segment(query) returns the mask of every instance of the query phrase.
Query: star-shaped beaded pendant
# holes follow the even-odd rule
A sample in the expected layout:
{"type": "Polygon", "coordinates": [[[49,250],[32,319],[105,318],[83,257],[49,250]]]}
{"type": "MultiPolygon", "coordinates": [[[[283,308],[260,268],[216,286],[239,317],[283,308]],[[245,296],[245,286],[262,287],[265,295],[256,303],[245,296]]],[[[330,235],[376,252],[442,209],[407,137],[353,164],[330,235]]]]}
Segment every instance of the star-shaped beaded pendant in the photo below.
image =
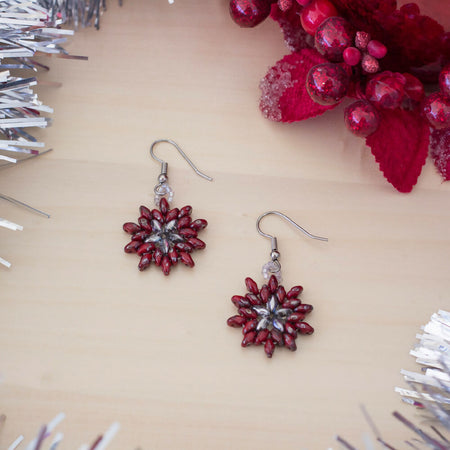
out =
{"type": "Polygon", "coordinates": [[[127,253],[136,253],[140,258],[138,266],[140,271],[147,269],[152,262],[162,270],[165,275],[169,275],[171,268],[180,261],[188,267],[193,267],[195,264],[191,256],[192,251],[206,248],[206,244],[197,237],[198,233],[207,226],[207,221],[203,219],[191,220],[192,207],[187,205],[180,209],[176,208],[169,209],[169,203],[164,197],[159,200],[159,209],[151,210],[144,206],[139,206],[140,216],[137,223],[128,222],[123,225],[123,230],[133,237],[123,250],[127,253]]]}
{"type": "Polygon", "coordinates": [[[298,334],[312,334],[315,330],[304,320],[305,316],[313,310],[312,305],[302,303],[298,297],[303,290],[302,286],[295,286],[287,292],[283,286],[279,284],[276,277],[272,275],[267,283],[259,289],[256,282],[250,278],[246,278],[245,282],[248,292],[245,296],[235,295],[231,300],[238,309],[238,314],[229,318],[227,324],[231,327],[241,328],[244,336],[241,344],[243,348],[252,345],[264,345],[264,350],[267,356],[271,359],[276,347],[286,347],[293,352],[297,349],[296,340],[298,334]]]}

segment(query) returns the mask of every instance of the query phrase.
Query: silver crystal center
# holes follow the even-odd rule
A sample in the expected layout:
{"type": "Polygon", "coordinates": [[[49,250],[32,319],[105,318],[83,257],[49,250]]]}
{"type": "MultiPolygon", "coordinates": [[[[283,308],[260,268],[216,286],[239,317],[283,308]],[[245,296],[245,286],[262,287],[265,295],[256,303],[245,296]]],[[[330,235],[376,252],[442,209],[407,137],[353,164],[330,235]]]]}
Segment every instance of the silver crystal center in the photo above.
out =
{"type": "Polygon", "coordinates": [[[173,220],[166,224],[162,224],[156,220],[151,221],[152,230],[152,234],[148,236],[145,240],[146,243],[151,242],[165,254],[169,253],[173,248],[175,244],[180,242],[184,242],[186,240],[178,233],[177,226],[177,220],[173,220]]]}
{"type": "Polygon", "coordinates": [[[264,306],[254,306],[253,309],[258,315],[257,331],[261,330],[266,329],[270,330],[275,329],[281,332],[285,331],[284,330],[284,325],[286,321],[290,314],[292,314],[292,310],[287,308],[282,308],[275,294],[272,294],[267,302],[264,306]]]}

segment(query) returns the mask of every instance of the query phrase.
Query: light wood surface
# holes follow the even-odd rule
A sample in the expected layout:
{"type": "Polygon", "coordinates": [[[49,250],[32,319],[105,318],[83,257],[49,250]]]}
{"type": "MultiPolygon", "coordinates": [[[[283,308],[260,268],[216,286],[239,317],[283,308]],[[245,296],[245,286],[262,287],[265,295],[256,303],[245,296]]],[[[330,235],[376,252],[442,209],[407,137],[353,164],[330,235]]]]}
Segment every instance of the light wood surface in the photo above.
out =
{"type": "Polygon", "coordinates": [[[400,369],[417,367],[408,353],[422,324],[439,308],[449,308],[450,184],[443,184],[429,160],[412,194],[400,195],[383,178],[363,141],[348,134],[343,124],[342,108],[305,123],[286,125],[267,122],[258,111],[258,83],[270,65],[287,53],[278,26],[270,20],[254,30],[242,30],[229,19],[226,1],[193,1],[133,0],[120,8],[112,0],[102,19],[101,30],[80,29],[67,47],[72,54],[89,55],[89,62],[50,59],[51,71],[41,79],[64,82],[60,89],[40,87],[40,98],[55,109],[53,126],[39,134],[54,151],[47,156],[1,172],[0,191],[52,213],[49,221],[3,202],[0,215],[25,226],[22,233],[0,229],[1,254],[13,263],[12,269],[0,269],[0,411],[9,417],[0,432],[0,448],[5,448],[19,433],[31,438],[42,424],[63,410],[68,416],[59,429],[66,433],[63,448],[78,448],[117,420],[122,426],[110,449],[313,449],[338,448],[332,437],[338,433],[360,447],[369,428],[358,409],[363,402],[387,441],[399,448],[410,433],[390,415],[395,409],[418,421],[420,416],[394,393],[394,386],[403,384],[400,369]],[[255,232],[255,220],[264,210],[282,210],[312,233],[328,236],[328,243],[309,240],[275,217],[266,218],[263,229],[278,236],[285,286],[304,285],[303,301],[316,307],[308,320],[317,329],[314,335],[298,339],[299,351],[278,350],[270,361],[260,348],[240,348],[241,331],[225,326],[226,319],[235,313],[230,296],[245,293],[244,278],[249,275],[261,284],[260,266],[268,260],[271,244],[255,232]],[[137,269],[138,257],[122,252],[128,238],[121,228],[123,222],[137,220],[139,204],[152,204],[152,191],[160,166],[148,157],[149,144],[158,137],[175,139],[201,169],[215,178],[212,184],[198,177],[171,148],[157,148],[169,162],[169,178],[175,191],[174,206],[192,204],[196,218],[207,218],[209,225],[202,235],[208,248],[195,254],[196,268],[176,267],[167,279],[154,267],[140,274],[137,269]]]}

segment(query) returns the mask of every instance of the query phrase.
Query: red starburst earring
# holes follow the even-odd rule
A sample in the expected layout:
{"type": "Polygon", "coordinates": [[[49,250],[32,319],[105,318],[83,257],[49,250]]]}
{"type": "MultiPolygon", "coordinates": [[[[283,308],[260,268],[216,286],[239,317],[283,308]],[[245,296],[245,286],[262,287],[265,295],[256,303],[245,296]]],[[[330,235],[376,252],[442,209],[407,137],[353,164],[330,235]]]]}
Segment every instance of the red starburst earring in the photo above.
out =
{"type": "Polygon", "coordinates": [[[161,139],[152,143],[150,150],[151,157],[161,163],[161,172],[158,178],[158,183],[154,188],[154,200],[156,208],[151,210],[145,206],[139,206],[140,216],[137,223],[128,222],[123,225],[123,230],[133,237],[123,250],[127,253],[136,253],[140,258],[138,267],[141,272],[149,267],[152,263],[161,268],[164,275],[169,275],[171,268],[180,261],[188,267],[194,267],[194,262],[190,254],[196,250],[204,249],[206,244],[197,237],[199,232],[207,226],[207,221],[203,219],[191,220],[192,207],[188,205],[181,208],[170,208],[169,204],[173,198],[173,191],[168,182],[168,163],[154,155],[154,147],[158,144],[164,142],[173,145],[181,155],[198,175],[212,182],[212,178],[199,171],[175,141],[167,139],[161,139]]]}
{"type": "Polygon", "coordinates": [[[316,236],[311,234],[283,213],[276,211],[270,211],[261,215],[257,220],[256,227],[259,234],[271,240],[271,260],[262,266],[262,276],[269,281],[260,288],[252,278],[246,277],[245,284],[248,292],[245,296],[234,295],[231,300],[238,309],[238,314],[229,318],[227,323],[230,327],[241,328],[244,336],[241,344],[243,348],[252,345],[264,345],[265,354],[271,359],[276,346],[285,347],[292,351],[296,350],[296,339],[298,334],[312,334],[315,330],[304,320],[306,315],[313,310],[313,306],[309,304],[303,304],[298,297],[304,288],[298,285],[293,287],[287,292],[282,284],[281,267],[279,260],[280,254],[277,248],[277,238],[263,232],[260,228],[260,222],[266,216],[272,214],[279,216],[287,221],[310,238],[328,242],[327,238],[316,236]]]}

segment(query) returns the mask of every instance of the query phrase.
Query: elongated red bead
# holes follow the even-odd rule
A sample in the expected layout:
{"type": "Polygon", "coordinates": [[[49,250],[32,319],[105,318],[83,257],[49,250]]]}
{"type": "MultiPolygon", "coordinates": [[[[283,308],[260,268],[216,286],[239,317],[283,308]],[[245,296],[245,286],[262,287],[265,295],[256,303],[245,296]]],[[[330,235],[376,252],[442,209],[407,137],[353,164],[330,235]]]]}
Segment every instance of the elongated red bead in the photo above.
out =
{"type": "Polygon", "coordinates": [[[244,297],[237,295],[236,295],[231,298],[232,303],[238,308],[244,307],[248,307],[251,305],[249,301],[244,297]]]}
{"type": "Polygon", "coordinates": [[[138,219],[140,225],[145,231],[150,232],[152,231],[152,229],[150,221],[146,218],[142,216],[138,219]]]}
{"type": "Polygon", "coordinates": [[[245,298],[252,304],[250,305],[257,306],[261,304],[261,300],[260,299],[257,295],[253,294],[246,294],[245,298]]]}
{"type": "Polygon", "coordinates": [[[309,313],[313,310],[313,306],[308,304],[302,304],[295,308],[295,312],[299,312],[305,314],[309,313]]]}
{"type": "Polygon", "coordinates": [[[162,260],[161,267],[163,272],[165,276],[168,276],[170,272],[171,266],[171,262],[169,257],[168,256],[164,256],[162,260]]]}
{"type": "Polygon", "coordinates": [[[246,319],[243,317],[239,315],[237,315],[230,317],[227,321],[227,325],[231,327],[238,328],[242,327],[246,322],[246,319]]]}
{"type": "Polygon", "coordinates": [[[277,330],[273,329],[271,332],[271,337],[274,341],[275,342],[279,345],[283,345],[283,338],[282,333],[281,333],[277,330]]]}
{"type": "Polygon", "coordinates": [[[152,214],[150,210],[150,209],[143,205],[142,205],[139,207],[140,215],[150,220],[152,219],[152,214]]]}
{"type": "Polygon", "coordinates": [[[194,267],[195,264],[192,258],[189,253],[183,252],[181,251],[179,254],[180,259],[186,266],[190,267],[194,267]]]}
{"type": "Polygon", "coordinates": [[[254,331],[250,331],[252,332],[246,333],[241,343],[242,347],[246,347],[254,343],[255,337],[256,339],[256,334],[254,331]]]}
{"type": "Polygon", "coordinates": [[[179,220],[177,225],[177,229],[181,229],[186,228],[190,225],[191,221],[191,217],[189,216],[185,216],[180,219],[179,220]]]}
{"type": "Polygon", "coordinates": [[[276,291],[278,286],[278,282],[275,276],[273,275],[272,275],[269,280],[268,286],[271,294],[274,294],[276,291]]]}
{"type": "Polygon", "coordinates": [[[152,213],[153,218],[162,224],[164,222],[164,218],[160,211],[156,209],[154,209],[153,208],[152,213]]]}
{"type": "Polygon", "coordinates": [[[260,291],[260,296],[263,302],[266,303],[269,299],[270,293],[269,289],[267,285],[263,285],[260,291]]]}
{"type": "Polygon", "coordinates": [[[140,246],[137,251],[138,255],[142,256],[144,253],[148,253],[152,251],[156,248],[154,243],[145,243],[141,245],[140,246]]]}
{"type": "Polygon", "coordinates": [[[296,343],[294,337],[287,333],[284,333],[283,336],[283,340],[285,345],[289,350],[294,351],[297,349],[296,343]]]}
{"type": "Polygon", "coordinates": [[[187,243],[188,243],[195,249],[204,249],[206,246],[205,242],[195,237],[190,237],[192,238],[188,238],[187,243]]]}
{"type": "Polygon", "coordinates": [[[246,334],[250,332],[255,330],[257,325],[257,320],[255,319],[248,321],[246,325],[245,325],[243,329],[243,333],[246,334]]]}
{"type": "Polygon", "coordinates": [[[192,252],[193,248],[191,245],[186,242],[181,242],[176,244],[175,245],[174,247],[177,251],[182,252],[186,252],[184,253],[192,252]]]}
{"type": "Polygon", "coordinates": [[[271,358],[274,352],[275,348],[275,344],[272,339],[267,339],[264,346],[264,350],[267,356],[267,357],[271,358]]]}
{"type": "Polygon", "coordinates": [[[286,296],[286,292],[284,287],[283,286],[279,286],[276,292],[277,300],[278,298],[279,303],[281,303],[285,300],[286,296]]]}
{"type": "Polygon", "coordinates": [[[168,254],[169,257],[171,261],[172,265],[173,265],[177,264],[179,256],[176,250],[171,250],[168,254]]]}
{"type": "Polygon", "coordinates": [[[303,290],[303,287],[301,286],[293,286],[295,287],[291,288],[287,294],[287,298],[290,299],[296,298],[300,295],[303,290]]]}
{"type": "Polygon", "coordinates": [[[291,323],[299,322],[300,321],[304,320],[305,316],[304,314],[294,312],[294,313],[289,316],[288,319],[291,323]]]}
{"type": "Polygon", "coordinates": [[[297,337],[297,333],[295,328],[292,323],[286,322],[284,326],[285,326],[285,328],[286,332],[293,336],[295,338],[297,337]]]}
{"type": "Polygon", "coordinates": [[[258,332],[254,343],[256,344],[254,345],[260,345],[266,341],[269,335],[269,331],[268,329],[264,329],[258,332]]]}
{"type": "Polygon", "coordinates": [[[156,249],[153,255],[153,260],[154,258],[155,265],[159,267],[160,266],[162,261],[163,255],[162,251],[158,248],[159,249],[156,249]]]}
{"type": "Polygon", "coordinates": [[[197,237],[197,232],[194,230],[190,228],[184,228],[179,230],[179,234],[187,238],[196,237],[197,237]]]}
{"type": "Polygon", "coordinates": [[[198,220],[194,220],[190,225],[191,228],[197,231],[199,231],[205,228],[208,224],[206,220],[202,219],[196,219],[198,220]]]}
{"type": "Polygon", "coordinates": [[[139,232],[141,229],[142,228],[138,225],[132,222],[128,222],[123,224],[123,230],[128,233],[131,234],[133,234],[139,232]]]}
{"type": "Polygon", "coordinates": [[[124,247],[124,251],[127,253],[136,253],[141,244],[141,242],[137,241],[131,241],[124,247]]]}
{"type": "Polygon", "coordinates": [[[245,280],[245,284],[249,292],[253,293],[254,294],[259,294],[259,290],[256,282],[252,279],[248,277],[245,280]]]}
{"type": "Polygon", "coordinates": [[[174,208],[167,213],[165,218],[165,222],[168,223],[173,220],[178,218],[179,210],[178,208],[174,208]]]}
{"type": "Polygon", "coordinates": [[[300,334],[306,334],[308,335],[313,333],[314,332],[314,328],[307,323],[305,322],[299,322],[295,324],[295,326],[297,330],[300,334]]]}
{"type": "Polygon", "coordinates": [[[248,319],[256,319],[257,317],[257,313],[252,309],[243,307],[238,309],[239,314],[248,319]]]}
{"type": "Polygon", "coordinates": [[[139,231],[132,236],[132,240],[137,241],[142,241],[148,236],[148,232],[144,231],[139,231]]]}
{"type": "Polygon", "coordinates": [[[282,303],[283,308],[294,309],[301,305],[301,301],[298,299],[289,299],[282,303]]]}
{"type": "Polygon", "coordinates": [[[159,205],[161,213],[164,215],[168,212],[169,208],[169,205],[166,199],[165,198],[161,198],[159,205]]]}
{"type": "Polygon", "coordinates": [[[180,218],[190,215],[192,212],[192,207],[189,205],[187,205],[182,208],[181,209],[178,215],[179,219],[180,218]]]}
{"type": "Polygon", "coordinates": [[[149,254],[143,254],[138,265],[138,269],[141,271],[145,270],[146,268],[150,266],[152,258],[153,257],[149,254]]]}

